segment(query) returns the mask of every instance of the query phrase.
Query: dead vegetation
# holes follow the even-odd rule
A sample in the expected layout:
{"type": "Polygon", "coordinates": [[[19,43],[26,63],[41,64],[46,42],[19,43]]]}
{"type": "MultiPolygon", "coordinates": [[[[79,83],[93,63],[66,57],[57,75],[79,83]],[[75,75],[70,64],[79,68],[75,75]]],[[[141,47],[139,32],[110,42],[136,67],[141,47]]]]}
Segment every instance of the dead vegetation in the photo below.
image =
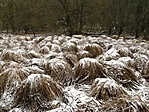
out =
{"type": "Polygon", "coordinates": [[[52,59],[48,61],[43,65],[45,67],[43,67],[46,73],[47,74],[53,78],[53,79],[57,81],[63,85],[69,85],[71,83],[72,73],[71,66],[65,61],[61,59],[57,59],[55,58],[53,59],[52,59]]]}
{"type": "Polygon", "coordinates": [[[148,112],[149,110],[148,106],[138,97],[137,96],[133,97],[133,98],[127,95],[121,95],[123,96],[119,96],[113,99],[114,100],[109,100],[104,103],[100,108],[99,106],[99,111],[108,112],[148,112]]]}
{"type": "Polygon", "coordinates": [[[84,58],[80,60],[74,68],[74,74],[73,79],[75,83],[89,83],[91,84],[94,80],[96,78],[100,78],[105,77],[105,72],[102,65],[95,59],[91,58],[84,58]]]}
{"type": "Polygon", "coordinates": [[[105,78],[97,78],[92,85],[90,90],[90,94],[89,95],[96,98],[98,100],[104,100],[102,101],[110,100],[112,98],[119,97],[117,96],[123,95],[127,95],[127,93],[122,86],[118,85],[113,79],[105,78]]]}
{"type": "Polygon", "coordinates": [[[36,112],[34,111],[38,112],[48,110],[52,108],[50,102],[51,101],[57,99],[61,99],[63,95],[63,91],[62,87],[55,82],[50,76],[42,74],[33,74],[29,76],[28,77],[28,78],[23,81],[21,85],[20,85],[16,91],[13,103],[13,106],[19,105],[27,109],[27,111],[31,111],[36,112]]]}
{"type": "Polygon", "coordinates": [[[8,35],[3,34],[0,40],[0,108],[0,112],[8,111],[11,112],[48,112],[65,112],[63,111],[72,112],[148,112],[149,104],[148,100],[149,98],[149,88],[148,84],[149,80],[149,48],[148,41],[133,39],[114,38],[108,37],[104,35],[97,37],[84,36],[80,35],[68,36],[63,35],[61,36],[37,36],[36,38],[32,36],[8,35]]]}

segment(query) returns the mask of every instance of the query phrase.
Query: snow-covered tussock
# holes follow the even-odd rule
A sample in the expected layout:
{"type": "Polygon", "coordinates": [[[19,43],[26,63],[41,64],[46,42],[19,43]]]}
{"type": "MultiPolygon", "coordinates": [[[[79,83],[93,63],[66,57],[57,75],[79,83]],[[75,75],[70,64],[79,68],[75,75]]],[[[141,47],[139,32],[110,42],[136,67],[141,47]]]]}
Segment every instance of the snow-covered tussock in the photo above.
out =
{"type": "Polygon", "coordinates": [[[104,74],[105,76],[105,72],[102,65],[95,59],[91,58],[84,58],[80,60],[74,68],[74,74],[73,78],[76,83],[91,83],[93,82],[95,78],[102,77],[100,78],[105,77],[104,74]]]}
{"type": "Polygon", "coordinates": [[[52,108],[50,104],[50,101],[57,99],[61,99],[63,95],[63,90],[61,86],[49,76],[48,75],[40,74],[31,74],[31,75],[27,77],[27,79],[23,81],[21,85],[17,88],[14,98],[13,106],[19,105],[23,107],[29,111],[44,111],[49,109],[52,108]]]}
{"type": "Polygon", "coordinates": [[[53,58],[55,59],[52,59],[46,62],[43,66],[44,66],[44,71],[45,69],[46,74],[50,75],[51,77],[60,83],[64,84],[65,85],[70,84],[70,83],[72,76],[72,72],[71,67],[66,61],[59,59],[53,58]]]}
{"type": "Polygon", "coordinates": [[[117,97],[124,94],[125,95],[127,95],[127,93],[123,88],[123,87],[117,84],[113,79],[105,78],[97,78],[92,85],[91,89],[90,90],[90,96],[94,97],[98,100],[109,100],[110,98],[117,97]]]}

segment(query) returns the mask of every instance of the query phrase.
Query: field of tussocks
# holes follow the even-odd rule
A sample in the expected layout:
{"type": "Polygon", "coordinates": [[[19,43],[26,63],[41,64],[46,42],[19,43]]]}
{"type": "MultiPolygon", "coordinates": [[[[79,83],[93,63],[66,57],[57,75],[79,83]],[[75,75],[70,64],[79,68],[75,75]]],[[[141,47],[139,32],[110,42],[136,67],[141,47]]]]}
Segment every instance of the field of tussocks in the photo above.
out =
{"type": "Polygon", "coordinates": [[[0,112],[149,112],[149,46],[149,42],[145,40],[129,39],[124,39],[122,36],[117,39],[103,35],[96,37],[77,35],[71,36],[73,37],[63,35],[59,36],[37,36],[39,37],[4,34],[0,34],[0,112]]]}

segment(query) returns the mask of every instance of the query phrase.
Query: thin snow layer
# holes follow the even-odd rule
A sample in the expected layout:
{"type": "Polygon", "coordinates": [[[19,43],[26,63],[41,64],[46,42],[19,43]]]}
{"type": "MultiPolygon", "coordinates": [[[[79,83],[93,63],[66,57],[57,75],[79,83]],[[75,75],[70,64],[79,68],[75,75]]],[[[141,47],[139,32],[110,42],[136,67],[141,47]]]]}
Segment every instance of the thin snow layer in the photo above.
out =
{"type": "MultiPolygon", "coordinates": [[[[53,67],[59,66],[62,72],[67,71],[67,75],[71,72],[75,72],[73,68],[69,70],[65,67],[64,51],[66,53],[75,55],[79,60],[76,61],[76,63],[80,63],[84,68],[87,64],[100,62],[101,65],[107,64],[109,67],[114,66],[115,68],[128,67],[134,71],[137,78],[139,85],[136,89],[131,89],[124,87],[127,93],[132,97],[139,96],[141,100],[145,102],[149,106],[149,84],[147,81],[148,79],[143,78],[144,74],[142,72],[146,66],[146,64],[149,59],[149,43],[148,41],[133,39],[126,40],[126,39],[116,36],[117,40],[114,38],[108,37],[105,35],[101,35],[100,37],[96,37],[77,35],[71,36],[73,37],[63,35],[61,36],[53,35],[55,36],[39,36],[35,38],[29,35],[24,36],[8,34],[0,34],[0,72],[2,72],[8,68],[14,68],[21,67],[23,71],[27,72],[30,76],[26,79],[31,85],[36,83],[36,80],[40,80],[42,74],[48,74],[43,68],[47,62],[53,67]],[[89,58],[89,51],[85,51],[84,48],[85,45],[94,45],[98,45],[102,47],[103,51],[102,55],[97,59],[93,58],[89,58]],[[126,51],[126,53],[131,52],[133,56],[125,55],[120,55],[119,50],[126,51]],[[70,47],[75,47],[75,52],[69,52],[68,50],[72,51],[73,49],[70,47]],[[134,65],[138,66],[139,70],[136,69],[134,65]],[[65,48],[63,53],[62,51],[62,47],[65,48]]],[[[87,111],[91,109],[95,112],[98,111],[98,107],[101,107],[102,102],[98,101],[93,97],[89,96],[91,85],[80,84],[79,85],[71,83],[71,85],[63,86],[64,92],[64,97],[60,100],[54,100],[50,102],[52,109],[46,112],[66,112],[64,111],[71,112],[83,112],[87,111]]],[[[11,107],[11,103],[14,99],[10,92],[11,88],[9,89],[5,88],[0,98],[0,112],[2,107],[7,107],[6,109],[7,111],[11,107]]],[[[10,109],[10,112],[23,112],[22,108],[17,106],[10,109]]],[[[116,86],[113,80],[111,81],[107,81],[104,86],[111,86],[115,87],[116,86]]],[[[98,86],[99,85],[109,79],[100,78],[98,86]]],[[[20,83],[14,80],[12,84],[18,87],[20,86],[20,83]]],[[[46,78],[51,78],[52,76],[45,75],[46,78]]],[[[115,80],[116,84],[121,85],[115,80]]],[[[52,72],[49,69],[49,74],[52,72]]],[[[75,68],[77,64],[73,66],[75,68]]],[[[104,69],[104,65],[102,68],[104,69]]]]}

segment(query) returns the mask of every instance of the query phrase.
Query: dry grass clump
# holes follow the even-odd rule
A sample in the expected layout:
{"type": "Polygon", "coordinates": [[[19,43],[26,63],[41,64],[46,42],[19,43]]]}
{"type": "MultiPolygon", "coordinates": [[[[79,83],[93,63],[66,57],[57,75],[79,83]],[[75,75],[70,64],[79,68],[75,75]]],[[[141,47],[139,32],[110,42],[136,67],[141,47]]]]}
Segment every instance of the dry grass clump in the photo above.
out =
{"type": "Polygon", "coordinates": [[[41,57],[40,53],[39,53],[34,50],[30,50],[28,53],[29,58],[40,58],[41,57]]]}
{"type": "Polygon", "coordinates": [[[39,51],[39,53],[48,54],[49,52],[49,47],[47,46],[42,46],[39,51]]]}
{"type": "Polygon", "coordinates": [[[106,76],[104,76],[105,74],[105,70],[104,72],[103,67],[96,59],[90,58],[84,58],[82,59],[78,62],[74,68],[74,76],[73,76],[75,84],[76,83],[92,83],[95,78],[101,78],[106,76]]]}
{"type": "Polygon", "coordinates": [[[119,56],[117,49],[113,47],[109,47],[111,48],[109,49],[103,54],[102,59],[103,60],[105,61],[116,60],[120,58],[120,54],[119,56]]]}
{"type": "Polygon", "coordinates": [[[78,60],[77,56],[73,54],[68,53],[64,53],[63,55],[67,63],[69,63],[72,68],[77,64],[78,60]]]}
{"type": "Polygon", "coordinates": [[[112,78],[117,82],[120,84],[121,84],[125,87],[129,88],[133,88],[135,89],[137,87],[138,83],[138,79],[133,69],[130,68],[123,63],[118,61],[117,62],[113,60],[108,62],[104,65],[106,69],[106,74],[107,76],[112,78]]]}
{"type": "Polygon", "coordinates": [[[134,54],[134,59],[140,72],[142,72],[143,68],[145,67],[147,62],[149,59],[146,55],[135,53],[134,54]]]}
{"type": "Polygon", "coordinates": [[[148,80],[146,81],[149,81],[149,61],[148,61],[143,69],[143,77],[148,80]]]}
{"type": "Polygon", "coordinates": [[[106,112],[148,112],[149,110],[149,109],[145,103],[138,97],[140,96],[134,97],[133,98],[127,95],[123,95],[118,97],[117,97],[112,100],[109,100],[104,103],[100,108],[99,106],[99,111],[106,112]]]}
{"type": "Polygon", "coordinates": [[[127,66],[134,69],[134,70],[138,70],[138,68],[136,62],[134,61],[135,60],[129,57],[122,57],[117,60],[123,63],[127,66]]]}
{"type": "Polygon", "coordinates": [[[103,100],[105,101],[111,99],[109,98],[117,97],[124,94],[126,95],[126,93],[124,89],[113,80],[108,78],[99,78],[95,79],[95,80],[92,86],[91,87],[90,92],[90,96],[94,97],[98,100],[103,100]]]}
{"type": "Polygon", "coordinates": [[[62,87],[57,84],[50,76],[42,74],[33,74],[29,76],[28,77],[28,78],[24,80],[18,89],[16,90],[15,97],[13,104],[14,107],[18,105],[22,107],[31,112],[39,112],[47,110],[51,110],[49,109],[52,108],[50,104],[50,100],[51,101],[56,99],[59,100],[61,99],[63,95],[63,91],[62,87]]]}
{"type": "Polygon", "coordinates": [[[125,48],[121,48],[118,50],[118,54],[119,53],[121,57],[129,57],[133,58],[133,54],[132,53],[129,49],[124,47],[125,48]]]}
{"type": "Polygon", "coordinates": [[[26,71],[20,68],[16,68],[18,67],[14,68],[9,68],[5,70],[1,73],[0,74],[0,81],[1,79],[0,84],[0,98],[6,90],[7,91],[9,92],[10,90],[11,95],[15,90],[16,88],[21,82],[23,80],[28,76],[29,76],[29,73],[26,71]]]}
{"type": "Polygon", "coordinates": [[[92,54],[89,53],[89,51],[81,50],[77,53],[77,56],[79,60],[85,58],[92,58],[92,54]]]}
{"type": "Polygon", "coordinates": [[[74,53],[78,52],[78,48],[77,47],[74,43],[70,42],[66,42],[62,44],[61,49],[62,52],[70,52],[74,53]]]}
{"type": "Polygon", "coordinates": [[[8,49],[4,49],[1,54],[1,60],[2,60],[6,61],[4,60],[12,61],[20,62],[20,61],[24,60],[24,58],[21,53],[22,52],[17,52],[13,50],[8,49]]]}
{"type": "Polygon", "coordinates": [[[72,75],[72,71],[70,65],[65,61],[61,59],[53,58],[55,59],[52,59],[47,62],[43,65],[45,67],[43,67],[46,73],[47,74],[51,76],[52,78],[60,83],[62,83],[62,85],[66,85],[70,83],[72,75]]]}
{"type": "Polygon", "coordinates": [[[102,47],[97,44],[93,43],[95,44],[89,44],[84,46],[84,50],[88,51],[92,56],[92,58],[98,57],[97,56],[102,54],[103,52],[103,51],[102,47]]]}

